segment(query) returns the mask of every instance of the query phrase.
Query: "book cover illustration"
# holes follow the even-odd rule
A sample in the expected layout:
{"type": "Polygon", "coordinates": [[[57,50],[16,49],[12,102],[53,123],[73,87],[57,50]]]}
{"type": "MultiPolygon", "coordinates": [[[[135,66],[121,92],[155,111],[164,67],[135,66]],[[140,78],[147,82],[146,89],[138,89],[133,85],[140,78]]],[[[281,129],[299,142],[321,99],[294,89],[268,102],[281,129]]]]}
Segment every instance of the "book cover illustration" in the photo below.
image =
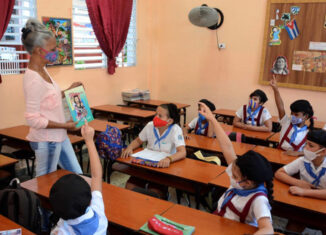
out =
{"type": "Polygon", "coordinates": [[[89,106],[85,91],[82,85],[78,87],[74,88],[64,91],[66,99],[72,118],[74,122],[78,122],[76,126],[76,127],[80,127],[85,124],[85,119],[89,122],[93,120],[94,120],[91,110],[89,106]]]}

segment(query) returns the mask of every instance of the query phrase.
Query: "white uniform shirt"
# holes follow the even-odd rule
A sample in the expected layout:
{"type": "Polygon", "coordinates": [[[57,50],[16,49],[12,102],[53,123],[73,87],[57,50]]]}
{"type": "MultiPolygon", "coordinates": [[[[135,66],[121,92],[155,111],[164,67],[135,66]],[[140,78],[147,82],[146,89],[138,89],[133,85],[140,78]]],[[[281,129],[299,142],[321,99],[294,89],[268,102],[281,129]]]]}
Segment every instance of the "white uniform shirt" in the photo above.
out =
{"type": "Polygon", "coordinates": [[[99,220],[99,224],[97,229],[94,235],[103,235],[107,234],[108,221],[105,214],[104,205],[102,195],[102,193],[98,191],[93,191],[92,194],[92,198],[90,206],[87,210],[85,214],[75,219],[67,220],[60,219],[58,222],[56,227],[51,231],[51,235],[74,235],[76,234],[73,229],[70,225],[75,225],[93,217],[95,212],[97,213],[99,220]]]}
{"type": "MultiPolygon", "coordinates": [[[[269,203],[268,198],[264,196],[257,196],[253,201],[250,208],[247,216],[245,220],[245,223],[254,226],[258,227],[257,221],[261,218],[267,217],[271,219],[271,215],[270,211],[271,207],[269,203]]],[[[254,194],[254,193],[251,194],[245,197],[243,196],[235,195],[231,200],[232,203],[239,212],[242,212],[245,206],[248,201],[254,194]]],[[[223,217],[233,220],[238,221],[240,221],[240,217],[227,207],[225,213],[223,217]]],[[[225,198],[224,197],[224,193],[219,200],[218,203],[218,210],[220,211],[223,202],[225,198]]],[[[226,170],[226,173],[230,176],[228,177],[232,177],[232,164],[230,164],[226,170]]],[[[228,189],[228,190],[232,188],[231,185],[228,189]]]]}
{"type": "MultiPolygon", "coordinates": [[[[197,117],[193,119],[188,125],[191,129],[195,129],[198,121],[198,117],[197,117]]],[[[203,135],[205,134],[205,129],[203,129],[199,132],[203,135]]],[[[202,127],[203,128],[205,124],[200,126],[202,127]]]]}
{"type": "MultiPolygon", "coordinates": [[[[289,175],[293,175],[299,173],[300,175],[300,179],[305,181],[309,183],[311,183],[315,180],[306,170],[305,165],[304,167],[304,162],[306,162],[310,163],[313,172],[317,177],[322,169],[322,168],[326,168],[326,159],[324,159],[323,163],[316,169],[312,162],[311,162],[303,157],[301,157],[284,166],[284,168],[285,172],[289,175]]],[[[325,175],[321,177],[319,185],[319,188],[326,189],[326,173],[325,175]]]]}
{"type": "MultiPolygon", "coordinates": [[[[264,126],[265,121],[266,121],[272,118],[271,114],[269,112],[266,108],[264,108],[261,115],[259,122],[260,122],[260,126],[264,126]]],[[[243,106],[236,112],[236,116],[240,118],[243,123],[244,123],[243,106]]],[[[247,124],[252,125],[251,120],[251,118],[249,118],[247,122],[247,124]]],[[[259,112],[258,111],[254,117],[254,119],[256,119],[258,116],[259,112]]],[[[247,118],[249,117],[248,108],[248,104],[247,107],[247,118]]],[[[254,120],[254,126],[257,126],[257,124],[255,120],[254,120]]]]}
{"type": "MultiPolygon", "coordinates": [[[[147,148],[152,150],[165,152],[168,153],[172,154],[176,153],[176,148],[180,146],[185,146],[185,143],[182,130],[179,125],[175,124],[173,126],[169,134],[164,139],[160,141],[160,144],[155,144],[156,140],[157,140],[153,129],[154,126],[152,121],[150,121],[143,129],[140,133],[139,136],[140,140],[144,142],[146,141],[147,143],[147,148]]],[[[155,128],[159,137],[161,137],[159,133],[159,132],[158,128],[155,128]]],[[[161,135],[163,136],[166,132],[167,130],[161,135]]]]}
{"type": "MultiPolygon", "coordinates": [[[[280,133],[280,143],[282,139],[290,124],[291,124],[291,120],[287,115],[283,115],[285,116],[280,120],[280,123],[282,127],[280,133]]],[[[306,131],[298,132],[296,139],[295,139],[293,143],[296,145],[300,144],[305,137],[307,133],[309,130],[307,129],[306,131]]],[[[284,150],[294,150],[292,146],[286,141],[284,141],[281,147],[284,150]]],[[[288,134],[288,138],[291,139],[291,136],[294,131],[293,127],[288,134]]],[[[302,151],[305,144],[303,144],[299,149],[298,151],[302,151]]],[[[300,128],[298,127],[298,131],[302,128],[300,128]]]]}

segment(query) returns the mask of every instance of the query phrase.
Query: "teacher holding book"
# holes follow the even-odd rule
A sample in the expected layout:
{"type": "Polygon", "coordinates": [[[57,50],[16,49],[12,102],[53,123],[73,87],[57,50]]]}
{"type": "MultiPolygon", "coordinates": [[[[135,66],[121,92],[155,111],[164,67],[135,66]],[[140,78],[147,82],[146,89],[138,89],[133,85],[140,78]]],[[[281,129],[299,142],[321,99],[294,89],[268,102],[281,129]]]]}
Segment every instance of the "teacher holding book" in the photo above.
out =
{"type": "MultiPolygon", "coordinates": [[[[31,148],[35,151],[36,161],[36,176],[47,174],[56,170],[58,164],[64,169],[80,174],[82,170],[78,162],[72,146],[67,134],[67,130],[76,130],[75,123],[71,121],[66,122],[65,120],[62,102],[63,93],[57,84],[48,73],[45,67],[47,63],[54,63],[59,55],[56,49],[56,40],[54,36],[42,23],[35,19],[29,19],[22,31],[22,42],[25,48],[30,55],[30,60],[26,71],[23,78],[23,84],[26,108],[25,117],[30,129],[27,138],[30,142],[31,148]]],[[[82,85],[79,81],[71,85],[68,89],[82,85]]]]}

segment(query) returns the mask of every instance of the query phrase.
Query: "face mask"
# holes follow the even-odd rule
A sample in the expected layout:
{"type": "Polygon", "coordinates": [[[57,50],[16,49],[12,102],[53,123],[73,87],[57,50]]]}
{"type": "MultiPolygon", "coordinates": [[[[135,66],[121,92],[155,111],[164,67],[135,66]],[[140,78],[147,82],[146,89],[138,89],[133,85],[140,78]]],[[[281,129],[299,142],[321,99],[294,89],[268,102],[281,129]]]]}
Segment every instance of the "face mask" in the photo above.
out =
{"type": "Polygon", "coordinates": [[[297,125],[301,123],[302,123],[303,119],[302,121],[302,118],[298,118],[292,115],[291,116],[291,122],[293,125],[297,125]]]}
{"type": "Polygon", "coordinates": [[[230,167],[229,166],[226,170],[226,172],[228,175],[230,179],[230,183],[233,188],[240,189],[244,189],[238,184],[242,182],[243,181],[238,182],[234,179],[232,175],[232,171],[230,167]]]}
{"type": "Polygon", "coordinates": [[[254,102],[252,98],[249,103],[249,107],[250,105],[251,109],[255,109],[259,106],[258,103],[254,102]]]}
{"type": "Polygon", "coordinates": [[[230,183],[233,188],[238,189],[243,189],[243,187],[241,187],[239,183],[243,182],[241,181],[237,182],[233,177],[230,177],[230,183]]]}
{"type": "Polygon", "coordinates": [[[201,123],[203,121],[206,120],[205,116],[204,116],[200,113],[198,113],[198,116],[201,123]]]}
{"type": "Polygon", "coordinates": [[[42,57],[45,59],[52,63],[53,63],[57,60],[58,56],[58,51],[50,52],[42,48],[41,48],[45,53],[46,51],[46,55],[42,57]]]}
{"type": "Polygon", "coordinates": [[[168,122],[161,119],[157,116],[155,116],[153,120],[153,123],[155,127],[163,127],[169,124],[168,123],[168,122]]]}
{"type": "Polygon", "coordinates": [[[315,152],[313,152],[305,148],[303,149],[304,155],[304,156],[307,160],[312,161],[317,157],[318,157],[318,153],[319,153],[325,149],[326,148],[323,148],[315,152]]]}

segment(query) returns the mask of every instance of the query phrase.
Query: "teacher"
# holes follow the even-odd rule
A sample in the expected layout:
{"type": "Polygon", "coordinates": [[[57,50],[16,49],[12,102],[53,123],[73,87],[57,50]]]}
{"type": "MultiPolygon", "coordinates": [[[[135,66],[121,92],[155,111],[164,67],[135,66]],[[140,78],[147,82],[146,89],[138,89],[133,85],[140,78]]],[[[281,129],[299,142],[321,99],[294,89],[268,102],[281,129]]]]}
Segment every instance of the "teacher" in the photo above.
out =
{"type": "MultiPolygon", "coordinates": [[[[83,173],[81,169],[70,141],[67,134],[67,130],[76,130],[74,122],[70,121],[66,122],[62,102],[63,92],[49,74],[46,69],[46,64],[55,62],[58,56],[58,52],[56,49],[56,40],[54,36],[42,23],[35,19],[29,19],[22,31],[22,42],[25,48],[30,55],[28,67],[23,78],[23,84],[26,108],[25,117],[30,129],[27,138],[30,142],[31,148],[34,150],[36,158],[36,176],[47,174],[56,170],[58,164],[64,169],[80,174],[83,173]]],[[[68,89],[82,85],[79,81],[71,85],[68,89]]]]}

